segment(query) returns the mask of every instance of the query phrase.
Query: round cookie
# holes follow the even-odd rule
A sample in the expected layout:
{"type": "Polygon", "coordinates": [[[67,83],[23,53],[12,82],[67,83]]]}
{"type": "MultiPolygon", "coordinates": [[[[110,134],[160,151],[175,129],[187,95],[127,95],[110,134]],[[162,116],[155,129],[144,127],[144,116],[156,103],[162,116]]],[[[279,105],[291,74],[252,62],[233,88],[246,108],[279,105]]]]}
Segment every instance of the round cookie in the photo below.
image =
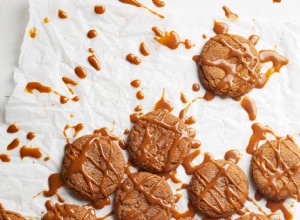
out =
{"type": "Polygon", "coordinates": [[[25,218],[21,215],[15,212],[9,211],[4,209],[0,209],[0,220],[5,220],[9,219],[10,220],[25,220],[25,218]]]}
{"type": "Polygon", "coordinates": [[[254,213],[250,213],[250,214],[242,216],[236,219],[237,220],[269,220],[271,219],[267,217],[259,214],[254,213]]]}
{"type": "Polygon", "coordinates": [[[171,189],[167,182],[161,177],[155,174],[150,173],[146,172],[138,172],[132,174],[125,180],[122,183],[117,189],[114,201],[114,212],[119,220],[127,219],[142,220],[158,219],[162,220],[166,220],[170,219],[174,211],[175,205],[174,201],[174,197],[171,189]]]}
{"type": "Polygon", "coordinates": [[[197,63],[199,72],[200,79],[205,88],[211,91],[216,95],[223,97],[239,97],[251,91],[257,83],[260,76],[260,71],[261,67],[259,55],[253,43],[249,40],[237,35],[224,34],[220,34],[207,41],[203,48],[197,63]]]}
{"type": "Polygon", "coordinates": [[[63,220],[96,220],[95,210],[93,209],[87,209],[80,206],[68,204],[53,204],[52,202],[48,201],[46,203],[47,213],[43,216],[42,220],[65,219],[63,220]]]}
{"type": "Polygon", "coordinates": [[[153,111],[143,116],[135,123],[128,136],[127,145],[131,161],[141,169],[147,171],[155,173],[169,172],[177,168],[183,161],[189,152],[191,145],[191,139],[189,134],[187,125],[177,117],[164,110],[159,110],[153,111]]]}
{"type": "Polygon", "coordinates": [[[67,186],[77,194],[83,198],[90,199],[96,201],[107,197],[115,191],[124,174],[124,168],[125,162],[121,151],[114,142],[112,142],[109,138],[98,135],[87,135],[77,139],[71,144],[66,145],[65,154],[62,165],[62,176],[67,186]]]}
{"type": "Polygon", "coordinates": [[[298,194],[300,187],[300,150],[298,146],[294,143],[289,140],[275,140],[271,141],[268,141],[259,148],[253,155],[251,166],[251,170],[253,179],[256,184],[259,191],[268,198],[275,201],[280,201],[298,194]]]}
{"type": "Polygon", "coordinates": [[[190,200],[196,211],[205,215],[211,218],[226,218],[239,211],[245,204],[248,193],[248,181],[245,174],[240,167],[230,161],[220,160],[212,160],[202,164],[194,174],[188,188],[189,196],[190,200]]]}

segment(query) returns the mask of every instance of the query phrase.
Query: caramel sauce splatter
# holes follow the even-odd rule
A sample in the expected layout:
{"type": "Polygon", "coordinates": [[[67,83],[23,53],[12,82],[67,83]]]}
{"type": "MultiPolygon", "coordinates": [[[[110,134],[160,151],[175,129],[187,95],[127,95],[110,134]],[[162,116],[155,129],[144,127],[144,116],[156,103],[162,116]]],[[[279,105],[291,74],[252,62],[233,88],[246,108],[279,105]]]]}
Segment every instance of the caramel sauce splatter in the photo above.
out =
{"type": "Polygon", "coordinates": [[[19,146],[20,142],[20,139],[19,138],[15,138],[7,147],[8,152],[9,151],[14,149],[19,146]]]}
{"type": "Polygon", "coordinates": [[[213,31],[217,34],[226,34],[228,32],[229,28],[227,24],[223,22],[218,22],[215,20],[214,19],[214,24],[213,31]]]}
{"type": "Polygon", "coordinates": [[[137,65],[139,65],[141,63],[141,59],[140,58],[136,56],[131,53],[130,53],[126,56],[126,60],[132,64],[137,65]]]}
{"type": "Polygon", "coordinates": [[[139,91],[136,93],[136,97],[140,100],[143,100],[145,97],[143,91],[139,91]]]}
{"type": "Polygon", "coordinates": [[[60,9],[59,8],[58,13],[59,18],[64,19],[68,18],[68,16],[66,12],[60,9]]]}
{"type": "Polygon", "coordinates": [[[255,102],[253,99],[247,96],[243,98],[241,102],[241,105],[245,110],[248,114],[250,120],[252,120],[252,121],[256,119],[257,114],[257,110],[255,102]]]}
{"type": "Polygon", "coordinates": [[[180,186],[182,187],[177,188],[176,191],[181,191],[179,190],[187,189],[189,185],[190,184],[184,183],[180,186]]]}
{"type": "Polygon", "coordinates": [[[157,7],[164,7],[165,6],[165,2],[164,2],[161,0],[152,0],[153,4],[157,7]]]}
{"type": "Polygon", "coordinates": [[[88,57],[88,61],[93,68],[98,71],[102,70],[101,69],[100,63],[99,63],[98,59],[95,54],[93,54],[88,57]]]}
{"type": "Polygon", "coordinates": [[[14,124],[9,125],[8,129],[7,127],[7,132],[10,133],[15,133],[19,131],[20,129],[18,125],[14,123],[14,124]]]}
{"type": "Polygon", "coordinates": [[[263,88],[271,76],[272,75],[276,72],[280,72],[280,69],[284,66],[288,64],[288,59],[285,58],[279,54],[275,51],[269,50],[263,50],[259,52],[261,64],[262,63],[272,62],[272,66],[265,74],[261,75],[261,79],[260,77],[257,84],[256,83],[256,88],[263,88]]]}
{"type": "Polygon", "coordinates": [[[44,161],[46,161],[50,160],[50,157],[48,156],[44,158],[44,161]]]}
{"type": "Polygon", "coordinates": [[[293,219],[293,214],[291,210],[289,208],[285,203],[284,201],[279,201],[277,202],[268,200],[266,206],[266,207],[270,209],[273,213],[279,210],[281,210],[284,215],[285,219],[289,220],[293,219]]]}
{"type": "Polygon", "coordinates": [[[201,91],[200,90],[200,85],[196,83],[195,82],[192,86],[192,90],[195,92],[201,91]]]}
{"type": "Polygon", "coordinates": [[[180,44],[184,44],[186,49],[190,49],[192,46],[192,45],[191,41],[187,39],[183,41],[181,41],[179,35],[174,31],[169,32],[165,32],[165,34],[157,27],[153,27],[152,29],[156,36],[154,39],[161,44],[173,50],[178,48],[180,44]]]}
{"type": "Polygon", "coordinates": [[[72,126],[68,124],[64,127],[64,129],[63,133],[67,141],[68,144],[69,142],[67,132],[67,130],[71,128],[74,129],[74,133],[73,136],[74,138],[77,137],[78,133],[84,128],[84,125],[81,123],[78,124],[73,126],[72,126]]]}
{"type": "Polygon", "coordinates": [[[191,147],[193,149],[197,149],[201,147],[201,142],[198,140],[192,140],[191,147]]]}
{"type": "Polygon", "coordinates": [[[200,55],[194,55],[192,58],[192,59],[197,65],[200,55]]]}
{"type": "Polygon", "coordinates": [[[182,103],[187,103],[188,101],[186,95],[182,92],[181,91],[180,96],[182,103]]]}
{"type": "Polygon", "coordinates": [[[137,105],[134,110],[137,112],[144,110],[143,109],[141,105],[137,105]]]}
{"type": "Polygon", "coordinates": [[[124,135],[128,135],[130,132],[130,130],[129,129],[125,129],[123,133],[124,135]]]}
{"type": "Polygon", "coordinates": [[[249,38],[249,39],[255,46],[257,44],[260,39],[261,38],[257,35],[251,35],[249,38]]]}
{"type": "Polygon", "coordinates": [[[197,165],[193,165],[192,162],[199,154],[200,156],[200,150],[198,149],[196,150],[188,155],[187,155],[182,164],[182,166],[183,166],[185,170],[187,175],[191,175],[198,169],[201,164],[197,165]]]}
{"type": "Polygon", "coordinates": [[[33,140],[35,137],[36,136],[34,132],[28,132],[27,136],[26,136],[28,140],[33,140]]]}
{"type": "Polygon", "coordinates": [[[206,39],[207,37],[204,33],[202,36],[203,39],[206,39]]]}
{"type": "MultiPolygon", "coordinates": [[[[111,203],[110,198],[108,197],[106,198],[105,198],[101,200],[91,202],[87,204],[87,206],[91,206],[95,208],[96,209],[102,209],[106,206],[110,205],[111,203]]],[[[98,218],[96,219],[98,220],[98,218]]]]}
{"type": "Polygon", "coordinates": [[[75,71],[75,73],[77,76],[78,77],[81,79],[82,79],[86,78],[87,74],[85,70],[85,69],[80,66],[77,66],[74,71],[75,71]]]}
{"type": "Polygon", "coordinates": [[[94,130],[94,134],[100,134],[102,136],[107,137],[112,141],[118,141],[118,143],[119,147],[123,150],[126,150],[126,147],[125,142],[115,135],[111,133],[112,132],[107,129],[108,128],[102,127],[102,128],[94,130]]]}
{"type": "MultiPolygon", "coordinates": [[[[56,194],[59,200],[63,200],[62,197],[58,194],[57,190],[64,186],[65,186],[65,184],[62,177],[60,173],[52,173],[48,178],[48,182],[49,190],[44,190],[43,193],[45,197],[51,197],[56,194]]],[[[61,201],[63,202],[65,201],[61,201]]]]}
{"type": "Polygon", "coordinates": [[[197,100],[202,98],[200,97],[198,97],[196,98],[189,103],[186,108],[185,108],[180,111],[179,118],[185,122],[185,124],[190,125],[196,123],[196,118],[193,116],[187,116],[186,114],[193,102],[194,103],[197,100]]]}
{"type": "Polygon", "coordinates": [[[138,79],[136,79],[131,82],[131,86],[136,87],[134,88],[138,88],[141,84],[141,81],[138,79]]]}
{"type": "Polygon", "coordinates": [[[146,46],[144,42],[143,41],[140,45],[140,52],[143,54],[141,55],[148,56],[150,55],[150,51],[149,50],[146,46]]]}
{"type": "Polygon", "coordinates": [[[152,13],[152,14],[156,15],[161,18],[163,19],[164,17],[163,15],[159,14],[153,10],[140,3],[139,1],[135,0],[118,0],[123,3],[132,5],[136,7],[140,7],[145,9],[152,13]]]}
{"type": "Polygon", "coordinates": [[[100,5],[95,5],[94,10],[95,13],[98,14],[104,14],[106,10],[106,8],[104,6],[100,5]]]}
{"type": "Polygon", "coordinates": [[[97,31],[93,29],[92,29],[88,31],[87,36],[88,38],[92,39],[96,37],[97,35],[97,31]]]}
{"type": "Polygon", "coordinates": [[[189,201],[188,204],[188,210],[182,213],[181,213],[177,211],[173,213],[172,217],[176,219],[187,218],[194,218],[196,214],[196,212],[194,208],[193,207],[189,201]]]}
{"type": "Polygon", "coordinates": [[[264,196],[257,190],[255,193],[255,196],[254,197],[256,201],[261,201],[264,196]]]}
{"type": "Polygon", "coordinates": [[[230,161],[236,164],[238,163],[242,156],[242,154],[238,151],[240,150],[230,150],[226,152],[224,158],[225,160],[230,161]]]}
{"type": "Polygon", "coordinates": [[[78,83],[71,79],[67,77],[62,77],[62,80],[68,88],[69,91],[73,94],[74,94],[74,90],[68,85],[76,86],[78,83]]]}
{"type": "Polygon", "coordinates": [[[25,157],[30,157],[38,159],[42,157],[42,154],[39,148],[35,148],[23,146],[20,150],[20,155],[22,160],[25,157]]]}
{"type": "Polygon", "coordinates": [[[69,98],[65,96],[62,95],[56,91],[51,88],[52,87],[45,86],[42,84],[38,82],[30,82],[26,85],[25,92],[27,92],[33,95],[33,91],[36,90],[41,93],[53,93],[58,96],[60,97],[60,103],[63,104],[67,103],[70,99],[71,100],[75,102],[77,102],[79,101],[79,97],[77,96],[72,97],[74,98],[69,98]]]}
{"type": "Polygon", "coordinates": [[[160,99],[160,100],[157,101],[155,105],[154,110],[163,109],[168,111],[169,112],[173,111],[174,107],[171,102],[166,99],[165,98],[165,89],[163,89],[162,95],[160,99]]]}
{"type": "Polygon", "coordinates": [[[0,154],[0,160],[3,162],[10,162],[11,160],[9,156],[5,154],[0,154]]]}
{"type": "Polygon", "coordinates": [[[223,6],[223,9],[225,13],[225,16],[230,20],[237,20],[239,16],[236,14],[230,11],[230,10],[227,6],[223,6]]]}
{"type": "Polygon", "coordinates": [[[210,101],[214,99],[215,98],[215,94],[212,92],[208,90],[206,90],[205,95],[203,97],[206,101],[210,101]]]}
{"type": "Polygon", "coordinates": [[[44,23],[46,24],[50,22],[50,19],[47,17],[44,18],[44,23]]]}
{"type": "Polygon", "coordinates": [[[32,38],[36,38],[37,36],[37,31],[36,27],[32,27],[29,31],[30,32],[28,32],[30,37],[32,38]]]}
{"type": "Polygon", "coordinates": [[[133,123],[137,122],[138,119],[143,116],[143,113],[141,112],[137,112],[139,113],[134,113],[130,115],[130,119],[131,123],[133,123]]]}
{"type": "Polygon", "coordinates": [[[166,180],[171,179],[173,183],[177,184],[182,183],[182,182],[177,175],[177,171],[175,170],[167,173],[165,173],[160,174],[158,175],[162,177],[166,180]]]}

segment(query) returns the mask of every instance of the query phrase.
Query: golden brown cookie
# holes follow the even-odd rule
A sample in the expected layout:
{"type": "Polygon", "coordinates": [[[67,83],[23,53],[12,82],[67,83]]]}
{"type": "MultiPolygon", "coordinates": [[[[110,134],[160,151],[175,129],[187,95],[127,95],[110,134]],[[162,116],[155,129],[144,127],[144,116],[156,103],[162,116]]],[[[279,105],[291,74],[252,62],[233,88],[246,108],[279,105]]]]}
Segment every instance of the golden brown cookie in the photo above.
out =
{"type": "Polygon", "coordinates": [[[259,214],[254,213],[250,213],[250,214],[242,216],[236,219],[237,220],[269,220],[271,219],[267,217],[259,214]]]}
{"type": "Polygon", "coordinates": [[[166,220],[170,219],[174,210],[174,197],[171,189],[167,182],[161,177],[155,174],[150,173],[146,172],[138,172],[132,174],[125,180],[122,183],[118,188],[115,198],[114,203],[114,210],[116,217],[120,220],[126,219],[143,220],[157,219],[162,220],[166,220]]]}
{"type": "Polygon", "coordinates": [[[86,135],[75,140],[72,144],[68,144],[65,149],[65,154],[62,165],[62,176],[67,186],[79,195],[79,196],[96,201],[107,197],[115,191],[124,174],[124,159],[121,151],[116,144],[109,139],[109,138],[98,135],[86,135]]]}
{"type": "Polygon", "coordinates": [[[255,182],[260,193],[264,195],[270,199],[275,201],[279,201],[293,196],[298,195],[300,187],[300,149],[296,144],[289,140],[275,140],[273,141],[268,141],[264,144],[254,153],[251,164],[251,169],[254,182],[255,182]]]}
{"type": "Polygon", "coordinates": [[[131,130],[128,137],[127,144],[131,161],[142,170],[157,173],[171,171],[177,168],[183,161],[186,156],[189,152],[191,145],[191,140],[189,134],[187,125],[177,117],[164,110],[156,110],[141,117],[135,124],[131,130]]]}
{"type": "Polygon", "coordinates": [[[249,40],[241,36],[228,34],[220,34],[207,41],[203,48],[198,61],[198,67],[200,79],[205,88],[211,91],[216,95],[224,97],[239,97],[246,94],[254,88],[260,76],[260,71],[261,67],[259,55],[253,43],[249,40]]]}
{"type": "Polygon", "coordinates": [[[240,167],[230,161],[220,160],[212,160],[202,164],[194,174],[188,188],[190,200],[196,211],[205,215],[211,218],[226,218],[239,211],[242,209],[246,201],[248,194],[248,181],[245,174],[240,167]]]}
{"type": "Polygon", "coordinates": [[[95,210],[93,209],[87,209],[80,206],[68,204],[54,204],[48,200],[46,203],[47,213],[43,216],[42,220],[52,220],[56,219],[71,220],[96,220],[95,210]]]}

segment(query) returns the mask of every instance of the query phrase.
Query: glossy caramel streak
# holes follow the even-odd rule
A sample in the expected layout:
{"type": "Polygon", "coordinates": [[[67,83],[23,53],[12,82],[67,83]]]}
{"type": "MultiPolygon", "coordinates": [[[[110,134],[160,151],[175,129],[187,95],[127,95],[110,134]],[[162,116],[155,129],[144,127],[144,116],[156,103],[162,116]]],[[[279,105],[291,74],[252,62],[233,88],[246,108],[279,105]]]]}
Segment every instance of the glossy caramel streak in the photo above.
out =
{"type": "Polygon", "coordinates": [[[164,7],[165,6],[165,2],[164,2],[161,0],[152,0],[153,4],[157,7],[164,7]]]}
{"type": "Polygon", "coordinates": [[[256,119],[257,114],[257,110],[255,102],[251,97],[249,97],[247,96],[243,98],[241,102],[241,105],[245,110],[248,114],[250,120],[252,120],[252,121],[256,119]]]}
{"type": "Polygon", "coordinates": [[[157,101],[155,105],[154,110],[163,109],[169,111],[167,112],[171,112],[174,108],[173,104],[169,101],[166,99],[165,98],[165,89],[163,89],[162,95],[160,99],[160,100],[157,101]]]}
{"type": "Polygon", "coordinates": [[[149,56],[150,55],[150,51],[149,50],[143,41],[140,45],[140,52],[145,56],[149,56]]]}
{"type": "Polygon", "coordinates": [[[222,22],[218,22],[214,20],[214,26],[213,31],[217,34],[226,34],[228,32],[229,28],[227,24],[222,22]]]}
{"type": "Polygon", "coordinates": [[[43,191],[44,196],[49,197],[53,196],[53,195],[57,194],[58,189],[64,186],[65,186],[65,184],[60,173],[52,173],[48,178],[48,180],[49,190],[47,190],[43,191]]]}
{"type": "Polygon", "coordinates": [[[257,35],[251,35],[249,38],[249,39],[255,46],[257,44],[260,39],[261,38],[257,35]]]}
{"type": "Polygon", "coordinates": [[[291,220],[293,219],[293,215],[292,210],[291,211],[287,204],[285,204],[285,201],[279,201],[277,202],[268,200],[266,206],[266,207],[270,209],[273,213],[279,210],[283,211],[284,217],[286,220],[291,220]]]}
{"type": "Polygon", "coordinates": [[[10,150],[12,150],[19,146],[20,142],[20,139],[19,138],[15,138],[7,147],[8,152],[10,150]]]}
{"type": "Polygon", "coordinates": [[[223,6],[223,9],[225,13],[225,16],[230,20],[237,20],[239,16],[231,11],[227,6],[223,6]]]}

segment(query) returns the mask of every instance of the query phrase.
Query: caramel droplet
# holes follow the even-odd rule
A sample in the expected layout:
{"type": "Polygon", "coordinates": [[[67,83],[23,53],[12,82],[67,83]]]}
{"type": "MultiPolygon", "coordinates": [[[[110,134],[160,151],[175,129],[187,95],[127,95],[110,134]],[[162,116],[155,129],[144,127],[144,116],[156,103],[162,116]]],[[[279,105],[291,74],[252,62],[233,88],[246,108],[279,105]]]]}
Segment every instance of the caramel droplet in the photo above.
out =
{"type": "Polygon", "coordinates": [[[188,155],[187,155],[182,164],[182,166],[183,166],[185,170],[187,175],[191,175],[198,169],[201,164],[194,166],[196,165],[192,165],[192,161],[200,154],[200,150],[198,149],[196,150],[188,155]]]}
{"type": "Polygon", "coordinates": [[[199,57],[199,55],[194,55],[192,58],[193,61],[197,64],[199,60],[200,55],[199,57]]]}
{"type": "Polygon", "coordinates": [[[95,70],[100,71],[101,69],[100,63],[99,62],[96,56],[94,54],[90,56],[89,55],[88,60],[89,62],[92,67],[94,67],[95,70]]]}
{"type": "Polygon", "coordinates": [[[195,92],[201,91],[200,90],[200,85],[196,83],[195,82],[192,86],[192,90],[195,92]]]}
{"type": "Polygon", "coordinates": [[[214,93],[208,90],[205,92],[205,94],[203,98],[207,101],[210,101],[214,99],[215,97],[214,93]]]}
{"type": "Polygon", "coordinates": [[[87,36],[87,37],[91,39],[96,37],[97,35],[97,31],[93,29],[92,29],[88,31],[87,36]]]}
{"type": "Polygon", "coordinates": [[[149,56],[150,55],[150,51],[149,50],[146,46],[144,42],[143,41],[140,45],[140,52],[145,56],[149,56]]]}
{"type": "Polygon", "coordinates": [[[25,146],[23,146],[20,150],[20,155],[22,160],[25,157],[30,157],[38,159],[42,157],[42,153],[41,153],[39,148],[33,148],[31,147],[29,148],[25,146]]]}
{"type": "Polygon", "coordinates": [[[58,13],[59,18],[64,19],[68,18],[68,16],[66,12],[60,9],[59,8],[58,13]]]}
{"type": "Polygon", "coordinates": [[[137,122],[138,119],[143,116],[143,113],[142,112],[138,112],[138,113],[131,114],[130,117],[130,121],[133,123],[137,122]]]}
{"type": "Polygon", "coordinates": [[[145,97],[143,92],[142,91],[138,91],[136,94],[136,96],[139,100],[143,100],[144,98],[145,97]]]}
{"type": "Polygon", "coordinates": [[[104,6],[100,5],[95,5],[94,10],[95,13],[98,14],[104,14],[106,10],[106,8],[104,6]]]}
{"type": "Polygon", "coordinates": [[[203,39],[206,39],[207,37],[204,33],[202,36],[203,39]]]}
{"type": "MultiPolygon", "coordinates": [[[[86,204],[89,206],[91,206],[95,208],[96,209],[102,209],[106,206],[107,206],[111,204],[110,198],[108,197],[101,200],[95,201],[94,201],[90,203],[86,204]]],[[[98,218],[96,219],[98,220],[98,218]]]]}
{"type": "Polygon", "coordinates": [[[153,4],[157,7],[164,7],[165,6],[165,2],[164,2],[161,0],[152,0],[153,4]]]}
{"type": "Polygon", "coordinates": [[[174,108],[174,107],[171,102],[165,99],[165,89],[163,89],[162,95],[160,99],[160,100],[157,101],[155,105],[154,110],[163,109],[169,111],[167,112],[171,112],[174,108]]]}
{"type": "Polygon", "coordinates": [[[58,189],[64,186],[65,186],[65,184],[62,177],[60,173],[52,173],[48,178],[48,182],[49,190],[47,190],[43,191],[44,196],[49,197],[53,196],[53,195],[57,194],[58,189]]]}
{"type": "Polygon", "coordinates": [[[81,79],[82,79],[86,78],[87,74],[84,68],[80,67],[82,66],[77,66],[75,69],[75,74],[81,79]]]}
{"type": "Polygon", "coordinates": [[[250,120],[252,120],[252,121],[256,119],[257,114],[257,110],[255,102],[253,99],[247,96],[246,97],[245,96],[241,102],[241,105],[245,110],[248,114],[250,120]]]}
{"type": "Polygon", "coordinates": [[[293,219],[293,214],[291,210],[290,209],[286,203],[285,205],[285,201],[272,201],[268,200],[266,206],[266,207],[270,209],[273,213],[279,210],[281,210],[283,212],[285,219],[293,219]]]}
{"type": "Polygon", "coordinates": [[[231,161],[232,161],[232,162],[237,164],[239,161],[242,155],[241,154],[238,150],[230,150],[226,152],[224,158],[226,159],[224,160],[231,161]]]}
{"type": "Polygon", "coordinates": [[[223,6],[223,9],[225,13],[225,16],[230,20],[237,20],[238,19],[238,15],[230,11],[230,10],[227,6],[223,6]]]}
{"type": "Polygon", "coordinates": [[[180,95],[182,103],[187,103],[188,102],[187,98],[183,92],[181,92],[180,95]]]}
{"type": "Polygon", "coordinates": [[[132,64],[137,65],[139,65],[141,63],[141,59],[140,58],[136,56],[131,53],[126,56],[126,60],[132,64]]]}
{"type": "Polygon", "coordinates": [[[131,82],[131,86],[136,87],[134,88],[138,88],[141,84],[141,81],[138,79],[136,79],[131,82]]]}
{"type": "Polygon", "coordinates": [[[223,22],[218,22],[214,20],[214,26],[213,31],[217,34],[224,34],[228,32],[229,28],[227,24],[223,22]]]}
{"type": "Polygon", "coordinates": [[[12,150],[19,146],[20,142],[20,139],[19,138],[15,138],[7,147],[8,152],[10,150],[12,150]]]}
{"type": "Polygon", "coordinates": [[[7,127],[7,132],[10,133],[15,133],[19,131],[20,129],[18,125],[14,123],[14,124],[9,125],[8,129],[7,127]]]}
{"type": "Polygon", "coordinates": [[[137,105],[134,110],[137,112],[142,111],[143,110],[141,105],[137,105]]]}
{"type": "Polygon", "coordinates": [[[3,162],[10,162],[11,160],[9,156],[5,154],[0,154],[0,160],[3,162]]]}
{"type": "Polygon", "coordinates": [[[37,30],[36,27],[34,27],[30,29],[29,32],[29,36],[32,38],[36,38],[37,34],[37,30]]]}
{"type": "Polygon", "coordinates": [[[46,24],[50,22],[50,19],[47,17],[44,18],[44,23],[46,24]]]}

